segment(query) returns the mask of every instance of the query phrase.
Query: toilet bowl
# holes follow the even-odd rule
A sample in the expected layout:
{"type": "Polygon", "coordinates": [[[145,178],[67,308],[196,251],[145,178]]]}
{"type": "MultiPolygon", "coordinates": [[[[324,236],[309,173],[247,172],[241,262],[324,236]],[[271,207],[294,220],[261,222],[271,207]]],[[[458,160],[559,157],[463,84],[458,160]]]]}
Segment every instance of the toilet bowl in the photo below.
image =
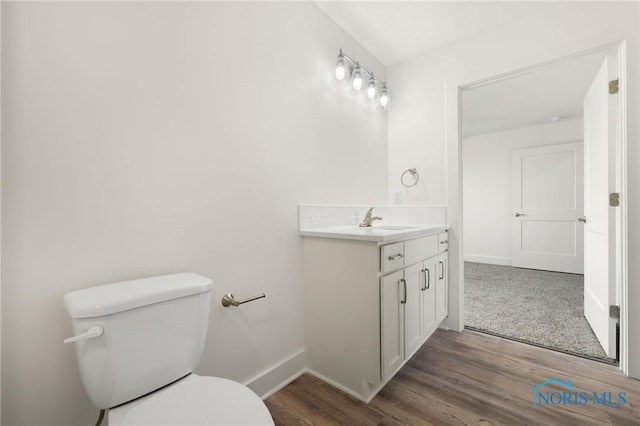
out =
{"type": "Polygon", "coordinates": [[[221,378],[190,375],[153,393],[109,410],[108,414],[109,426],[160,426],[209,425],[274,425],[269,411],[259,397],[248,388],[236,382],[221,378]]]}
{"type": "Polygon", "coordinates": [[[75,336],[64,341],[74,344],[82,382],[89,397],[97,408],[108,410],[108,426],[217,425],[274,425],[273,421],[266,406],[254,392],[242,384],[223,378],[194,375],[192,371],[200,361],[206,339],[213,281],[194,273],[182,273],[122,282],[89,288],[69,293],[64,297],[65,308],[71,317],[75,336]]]}

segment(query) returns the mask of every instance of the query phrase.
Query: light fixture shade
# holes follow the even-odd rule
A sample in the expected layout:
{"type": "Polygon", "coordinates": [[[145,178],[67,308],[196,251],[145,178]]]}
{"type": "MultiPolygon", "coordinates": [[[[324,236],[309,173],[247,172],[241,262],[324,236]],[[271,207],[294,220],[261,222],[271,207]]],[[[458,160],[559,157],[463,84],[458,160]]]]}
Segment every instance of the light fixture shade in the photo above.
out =
{"type": "Polygon", "coordinates": [[[380,98],[379,100],[380,104],[383,108],[386,108],[389,102],[389,97],[387,89],[386,84],[382,86],[380,98]]]}
{"type": "Polygon", "coordinates": [[[372,74],[369,79],[368,84],[367,93],[367,97],[370,99],[374,99],[377,91],[374,75],[372,74]]]}
{"type": "Polygon", "coordinates": [[[345,78],[346,74],[345,62],[342,53],[338,56],[335,72],[335,75],[337,80],[342,80],[345,78]]]}
{"type": "Polygon", "coordinates": [[[362,73],[362,72],[359,66],[354,70],[353,74],[352,83],[353,89],[357,90],[361,90],[363,84],[362,73]]]}

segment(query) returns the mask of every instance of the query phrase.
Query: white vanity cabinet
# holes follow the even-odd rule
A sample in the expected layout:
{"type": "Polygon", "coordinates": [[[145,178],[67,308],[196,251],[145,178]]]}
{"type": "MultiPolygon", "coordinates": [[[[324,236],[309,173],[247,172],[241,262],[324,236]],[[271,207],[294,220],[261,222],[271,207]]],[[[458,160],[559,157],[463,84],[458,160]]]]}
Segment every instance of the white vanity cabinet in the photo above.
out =
{"type": "Polygon", "coordinates": [[[381,342],[381,379],[384,381],[392,376],[421,346],[437,327],[435,298],[436,288],[434,284],[433,262],[420,262],[380,278],[381,342]]]}
{"type": "Polygon", "coordinates": [[[305,342],[308,366],[311,372],[331,384],[364,401],[368,402],[422,345],[435,330],[447,314],[448,293],[446,244],[439,243],[447,240],[447,231],[388,243],[320,238],[305,238],[303,242],[304,262],[304,296],[305,342]]]}
{"type": "MultiPolygon", "coordinates": [[[[381,378],[385,382],[415,353],[437,328],[440,322],[447,316],[448,292],[446,267],[448,254],[444,245],[438,243],[446,240],[446,233],[404,241],[404,257],[405,265],[401,270],[380,277],[381,297],[381,378]]],[[[383,254],[385,246],[381,246],[383,254]]]]}

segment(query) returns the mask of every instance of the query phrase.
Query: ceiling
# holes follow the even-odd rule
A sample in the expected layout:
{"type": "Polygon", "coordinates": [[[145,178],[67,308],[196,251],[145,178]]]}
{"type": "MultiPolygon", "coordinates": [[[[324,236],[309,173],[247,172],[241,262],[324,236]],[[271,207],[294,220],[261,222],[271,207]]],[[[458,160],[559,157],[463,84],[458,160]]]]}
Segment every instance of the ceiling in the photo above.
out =
{"type": "Polygon", "coordinates": [[[582,105],[583,99],[605,56],[604,52],[600,52],[573,58],[537,69],[531,72],[462,91],[462,129],[463,137],[543,124],[551,122],[551,117],[556,116],[564,118],[581,118],[583,110],[582,105]]]}
{"type": "Polygon", "coordinates": [[[534,13],[541,13],[556,6],[550,2],[497,1],[491,2],[468,1],[464,2],[448,1],[324,1],[315,0],[315,4],[386,66],[392,66],[433,50],[475,35],[534,13]]]}
{"type": "MultiPolygon", "coordinates": [[[[315,4],[378,59],[389,67],[429,52],[466,39],[533,14],[553,13],[559,2],[500,1],[496,2],[470,1],[323,1],[316,0],[315,4]]],[[[463,136],[468,136],[548,123],[552,116],[582,117],[582,100],[603,58],[602,54],[575,58],[539,69],[529,73],[472,89],[463,91],[463,136]]]]}

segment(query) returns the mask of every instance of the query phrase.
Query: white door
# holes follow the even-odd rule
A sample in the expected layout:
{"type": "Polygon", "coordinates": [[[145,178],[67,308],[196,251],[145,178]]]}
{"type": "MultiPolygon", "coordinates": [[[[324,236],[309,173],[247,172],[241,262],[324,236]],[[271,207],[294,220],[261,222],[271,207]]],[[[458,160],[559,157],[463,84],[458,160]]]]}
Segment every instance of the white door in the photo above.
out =
{"type": "Polygon", "coordinates": [[[436,298],[437,264],[433,259],[423,262],[423,275],[421,291],[421,341],[423,342],[436,330],[438,323],[436,320],[436,298]]]}
{"type": "Polygon", "coordinates": [[[616,305],[615,250],[615,214],[609,206],[609,192],[615,192],[615,135],[618,110],[616,104],[618,96],[609,94],[608,83],[616,72],[615,62],[605,59],[584,99],[585,208],[584,236],[585,240],[585,259],[584,314],[608,356],[614,358],[616,354],[616,335],[615,331],[616,321],[609,317],[609,305],[616,305]]]}
{"type": "Polygon", "coordinates": [[[380,278],[381,308],[381,346],[382,380],[385,380],[396,372],[400,367],[404,360],[404,302],[406,298],[405,286],[406,284],[402,270],[380,278]]]}
{"type": "Polygon", "coordinates": [[[412,356],[420,347],[422,343],[421,338],[420,300],[422,280],[422,262],[406,268],[404,271],[404,277],[406,281],[406,303],[404,303],[404,322],[405,358],[412,356]]]}
{"type": "Polygon", "coordinates": [[[513,155],[513,200],[512,265],[517,267],[582,274],[584,266],[583,235],[582,225],[576,220],[583,215],[583,151],[581,143],[566,144],[547,146],[515,151],[513,155]]]}
{"type": "Polygon", "coordinates": [[[448,316],[448,262],[448,253],[443,253],[436,258],[436,269],[437,273],[436,282],[436,321],[439,323],[448,316]]]}

